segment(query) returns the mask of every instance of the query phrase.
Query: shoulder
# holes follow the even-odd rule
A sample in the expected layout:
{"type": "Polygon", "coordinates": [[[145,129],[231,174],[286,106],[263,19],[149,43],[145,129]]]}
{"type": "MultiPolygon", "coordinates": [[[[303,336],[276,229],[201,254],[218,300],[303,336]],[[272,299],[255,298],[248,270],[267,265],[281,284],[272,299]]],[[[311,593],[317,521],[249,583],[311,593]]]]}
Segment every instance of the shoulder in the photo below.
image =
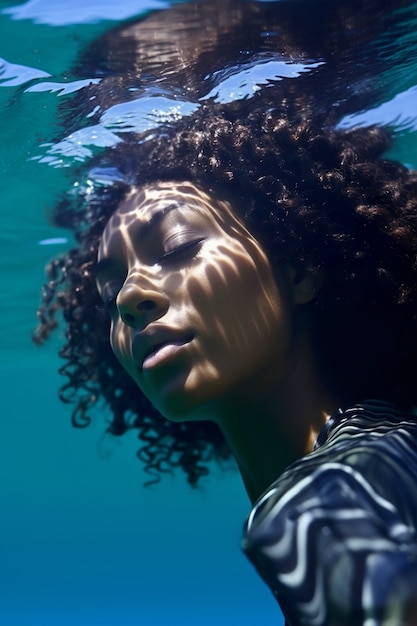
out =
{"type": "Polygon", "coordinates": [[[405,441],[413,451],[417,453],[417,415],[406,412],[387,402],[376,400],[370,400],[345,409],[341,409],[329,419],[328,423],[320,434],[315,447],[316,450],[322,448],[324,452],[329,449],[335,450],[341,449],[345,446],[353,447],[363,444],[384,446],[388,441],[395,446],[396,440],[400,446],[405,441]]]}
{"type": "Polygon", "coordinates": [[[371,401],[340,412],[331,418],[319,438],[315,450],[289,467],[271,486],[254,506],[248,519],[246,530],[260,525],[265,526],[271,520],[290,515],[293,520],[301,510],[317,514],[318,509],[332,511],[359,506],[375,512],[379,516],[394,508],[407,519],[417,534],[417,501],[414,488],[417,483],[417,418],[383,402],[371,401]]]}
{"type": "Polygon", "coordinates": [[[245,526],[243,549],[277,597],[285,614],[297,620],[304,611],[327,610],[331,616],[333,608],[347,616],[341,623],[361,623],[364,616],[360,589],[368,591],[370,605],[375,616],[387,608],[385,599],[394,587],[400,587],[407,603],[410,594],[405,580],[417,580],[417,428],[415,418],[386,406],[360,407],[339,414],[338,418],[329,423],[315,451],[291,466],[270,488],[253,507],[245,526]]]}

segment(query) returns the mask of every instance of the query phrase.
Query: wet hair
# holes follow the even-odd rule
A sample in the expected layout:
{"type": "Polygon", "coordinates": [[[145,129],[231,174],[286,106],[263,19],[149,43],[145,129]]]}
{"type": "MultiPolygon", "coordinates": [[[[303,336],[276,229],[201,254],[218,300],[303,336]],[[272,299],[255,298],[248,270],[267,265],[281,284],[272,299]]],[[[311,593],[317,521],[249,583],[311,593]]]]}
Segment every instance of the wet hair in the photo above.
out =
{"type": "Polygon", "coordinates": [[[76,402],[72,418],[77,427],[89,424],[93,407],[102,401],[110,410],[108,431],[117,436],[134,427],[143,445],[137,454],[152,477],[179,466],[186,473],[188,482],[193,485],[207,472],[210,460],[227,461],[232,455],[217,425],[209,422],[173,423],[160,416],[115,359],[109,344],[109,321],[101,305],[94,279],[95,261],[100,238],[106,222],[133,185],[138,186],[158,181],[190,181],[220,198],[228,198],[239,216],[264,246],[274,267],[283,261],[315,275],[320,286],[313,302],[303,306],[309,308],[322,369],[328,385],[347,403],[375,397],[391,401],[409,410],[417,404],[415,380],[417,357],[416,325],[417,297],[417,175],[399,163],[382,158],[391,143],[388,133],[379,127],[338,130],[315,125],[312,121],[285,117],[282,110],[253,101],[227,107],[208,103],[191,116],[142,136],[133,135],[97,159],[90,174],[96,178],[95,191],[84,198],[67,199],[55,209],[54,223],[73,230],[78,246],[50,263],[34,340],[42,343],[57,324],[57,311],[63,312],[66,342],[59,355],[66,361],[60,371],[69,379],[60,391],[64,402],[76,402]]]}

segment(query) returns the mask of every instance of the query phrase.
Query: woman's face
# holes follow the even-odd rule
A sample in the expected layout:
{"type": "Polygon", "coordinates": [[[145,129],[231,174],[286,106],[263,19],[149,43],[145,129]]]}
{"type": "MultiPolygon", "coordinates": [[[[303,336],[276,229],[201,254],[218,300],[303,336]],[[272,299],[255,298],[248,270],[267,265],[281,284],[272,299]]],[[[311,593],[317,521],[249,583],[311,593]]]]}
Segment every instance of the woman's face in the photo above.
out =
{"type": "Polygon", "coordinates": [[[113,351],[122,365],[157,409],[172,420],[214,418],[218,405],[257,386],[263,377],[281,374],[291,342],[291,313],[292,305],[286,272],[274,276],[268,259],[261,246],[234,214],[228,202],[216,200],[190,183],[160,183],[133,191],[110,219],[104,231],[98,254],[97,273],[98,289],[111,317],[110,341],[113,351]]]}

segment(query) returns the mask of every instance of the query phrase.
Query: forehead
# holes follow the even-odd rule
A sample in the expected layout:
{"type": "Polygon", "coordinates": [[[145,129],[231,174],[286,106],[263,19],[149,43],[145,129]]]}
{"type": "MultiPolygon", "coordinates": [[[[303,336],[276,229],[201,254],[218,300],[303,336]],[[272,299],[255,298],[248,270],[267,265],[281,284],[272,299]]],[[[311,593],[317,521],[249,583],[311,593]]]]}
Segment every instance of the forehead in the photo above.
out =
{"type": "Polygon", "coordinates": [[[132,191],[128,198],[119,206],[114,216],[119,217],[119,221],[127,224],[135,220],[140,219],[145,222],[152,218],[154,214],[169,207],[174,206],[178,207],[188,206],[211,212],[213,201],[205,192],[190,183],[158,183],[153,185],[140,188],[132,191]]]}
{"type": "Polygon", "coordinates": [[[244,227],[233,211],[231,204],[227,201],[217,199],[189,182],[171,182],[167,183],[158,183],[140,188],[135,188],[119,206],[105,227],[102,240],[101,249],[114,235],[135,229],[140,236],[145,236],[150,227],[166,215],[172,212],[174,216],[188,215],[188,219],[194,218],[212,222],[222,229],[238,235],[244,227]]]}

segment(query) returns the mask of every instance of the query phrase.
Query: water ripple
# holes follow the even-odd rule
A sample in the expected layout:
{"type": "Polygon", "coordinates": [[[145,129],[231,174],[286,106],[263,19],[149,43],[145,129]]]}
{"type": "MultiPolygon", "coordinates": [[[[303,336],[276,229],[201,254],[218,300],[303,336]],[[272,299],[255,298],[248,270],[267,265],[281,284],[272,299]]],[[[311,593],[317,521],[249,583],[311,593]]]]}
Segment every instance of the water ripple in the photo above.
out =
{"type": "Polygon", "coordinates": [[[50,77],[50,74],[42,70],[28,66],[10,63],[0,57],[0,86],[9,87],[18,86],[35,79],[50,77]]]}

